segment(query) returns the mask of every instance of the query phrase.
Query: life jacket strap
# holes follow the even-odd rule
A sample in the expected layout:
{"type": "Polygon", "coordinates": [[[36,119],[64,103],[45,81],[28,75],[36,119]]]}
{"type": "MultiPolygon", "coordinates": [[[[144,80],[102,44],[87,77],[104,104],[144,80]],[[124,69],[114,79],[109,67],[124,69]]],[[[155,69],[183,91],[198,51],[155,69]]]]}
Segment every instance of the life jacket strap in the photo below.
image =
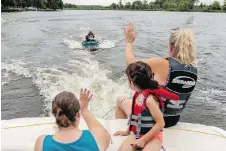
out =
{"type": "MultiPolygon", "coordinates": [[[[151,117],[147,116],[141,116],[140,119],[141,117],[141,121],[152,121],[155,120],[151,117]]],[[[138,120],[138,116],[134,115],[131,114],[129,118],[131,119],[129,120],[138,120]]]]}
{"type": "MultiPolygon", "coordinates": [[[[143,124],[143,123],[139,125],[143,128],[148,128],[153,127],[154,123],[147,124],[143,124]]],[[[138,127],[138,122],[132,121],[131,120],[130,125],[138,127]]]]}
{"type": "MultiPolygon", "coordinates": [[[[136,127],[136,139],[139,139],[140,137],[141,125],[142,127],[141,122],[141,114],[138,114],[137,124],[136,122],[137,126],[136,127]]],[[[132,122],[133,122],[133,121],[132,120],[132,122]]]]}

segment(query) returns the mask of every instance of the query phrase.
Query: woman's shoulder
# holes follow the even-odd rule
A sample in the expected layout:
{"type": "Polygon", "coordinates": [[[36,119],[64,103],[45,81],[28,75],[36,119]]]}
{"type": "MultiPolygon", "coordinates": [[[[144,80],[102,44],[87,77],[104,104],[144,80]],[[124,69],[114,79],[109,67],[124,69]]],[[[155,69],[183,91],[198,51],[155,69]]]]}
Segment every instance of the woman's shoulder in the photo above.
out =
{"type": "Polygon", "coordinates": [[[154,57],[152,58],[146,59],[146,63],[149,63],[154,64],[152,63],[156,64],[160,64],[166,62],[168,62],[168,59],[167,58],[159,57],[154,57]]]}
{"type": "Polygon", "coordinates": [[[47,136],[49,135],[40,135],[36,140],[36,142],[43,142],[46,137],[47,136]]]}
{"type": "Polygon", "coordinates": [[[153,72],[159,72],[159,73],[163,71],[164,70],[166,70],[168,73],[169,62],[167,58],[155,57],[153,58],[145,59],[144,62],[146,63],[152,68],[153,72]]]}
{"type": "Polygon", "coordinates": [[[87,136],[93,135],[91,131],[89,130],[83,130],[83,134],[82,135],[86,136],[89,135],[87,136]]]}
{"type": "Polygon", "coordinates": [[[39,136],[36,140],[35,145],[35,151],[41,151],[42,149],[43,144],[44,140],[45,139],[47,135],[43,135],[39,136]]]}

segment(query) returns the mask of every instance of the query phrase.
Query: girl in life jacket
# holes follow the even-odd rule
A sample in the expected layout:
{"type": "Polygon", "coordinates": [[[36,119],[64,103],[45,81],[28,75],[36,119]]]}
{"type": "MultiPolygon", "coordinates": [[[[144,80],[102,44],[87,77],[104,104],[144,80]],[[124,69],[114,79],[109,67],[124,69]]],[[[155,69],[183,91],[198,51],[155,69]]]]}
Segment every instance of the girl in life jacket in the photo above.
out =
{"type": "Polygon", "coordinates": [[[142,62],[137,62],[131,64],[127,67],[126,72],[129,82],[129,87],[136,92],[133,97],[132,109],[132,113],[129,118],[128,127],[127,131],[119,131],[114,134],[114,136],[120,135],[121,136],[129,136],[121,145],[118,151],[132,151],[137,150],[150,151],[160,151],[162,144],[163,137],[162,134],[162,130],[165,124],[162,111],[163,112],[164,103],[161,97],[168,98],[172,100],[177,100],[180,98],[175,94],[170,92],[163,89],[159,86],[158,82],[153,79],[153,74],[151,68],[146,64],[142,62]]]}

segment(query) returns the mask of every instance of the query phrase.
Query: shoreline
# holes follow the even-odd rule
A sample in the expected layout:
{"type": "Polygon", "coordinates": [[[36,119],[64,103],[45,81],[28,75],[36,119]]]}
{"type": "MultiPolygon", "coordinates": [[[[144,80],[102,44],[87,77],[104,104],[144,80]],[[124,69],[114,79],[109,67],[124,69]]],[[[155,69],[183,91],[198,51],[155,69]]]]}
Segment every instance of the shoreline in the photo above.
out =
{"type": "Polygon", "coordinates": [[[148,11],[152,12],[150,11],[163,12],[197,12],[212,13],[226,13],[225,11],[221,10],[215,11],[217,10],[202,11],[197,10],[183,11],[178,10],[174,9],[107,9],[103,8],[97,9],[87,9],[71,8],[65,8],[62,10],[99,10],[114,11],[148,11]]]}
{"type": "Polygon", "coordinates": [[[43,12],[41,11],[45,12],[46,11],[47,12],[52,11],[50,12],[55,11],[62,11],[59,9],[55,10],[51,9],[34,9],[20,8],[9,8],[5,9],[3,8],[2,7],[1,12],[9,12],[7,13],[14,12],[18,12],[33,11],[38,11],[43,12]]]}
{"type": "Polygon", "coordinates": [[[164,10],[166,9],[158,9],[160,10],[154,9],[107,9],[103,8],[97,9],[86,9],[72,8],[56,9],[58,10],[48,9],[34,9],[18,8],[9,8],[7,9],[1,9],[1,12],[9,12],[7,13],[14,12],[19,12],[32,11],[49,12],[57,11],[70,10],[101,10],[105,11],[103,10],[110,11],[144,11],[155,12],[153,11],[158,12],[192,12],[209,13],[226,13],[226,12],[222,11],[223,10],[216,11],[212,10],[206,11],[193,10],[189,11],[183,11],[172,9],[164,10]]]}

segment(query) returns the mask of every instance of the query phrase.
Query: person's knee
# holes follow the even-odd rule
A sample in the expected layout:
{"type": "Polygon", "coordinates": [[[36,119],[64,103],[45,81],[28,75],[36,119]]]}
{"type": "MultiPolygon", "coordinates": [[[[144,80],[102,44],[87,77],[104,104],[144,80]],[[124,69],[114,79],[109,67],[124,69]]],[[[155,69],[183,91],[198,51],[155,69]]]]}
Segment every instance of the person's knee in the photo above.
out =
{"type": "Polygon", "coordinates": [[[116,104],[119,108],[121,105],[121,103],[127,98],[124,96],[119,96],[117,99],[117,104],[116,104]]]}
{"type": "Polygon", "coordinates": [[[130,146],[132,145],[126,144],[122,144],[118,150],[119,151],[132,151],[134,149],[130,146]]]}
{"type": "Polygon", "coordinates": [[[149,150],[156,151],[160,151],[161,150],[162,142],[161,141],[157,139],[153,139],[153,140],[150,141],[152,142],[148,142],[145,146],[142,151],[151,151],[149,150]]]}

